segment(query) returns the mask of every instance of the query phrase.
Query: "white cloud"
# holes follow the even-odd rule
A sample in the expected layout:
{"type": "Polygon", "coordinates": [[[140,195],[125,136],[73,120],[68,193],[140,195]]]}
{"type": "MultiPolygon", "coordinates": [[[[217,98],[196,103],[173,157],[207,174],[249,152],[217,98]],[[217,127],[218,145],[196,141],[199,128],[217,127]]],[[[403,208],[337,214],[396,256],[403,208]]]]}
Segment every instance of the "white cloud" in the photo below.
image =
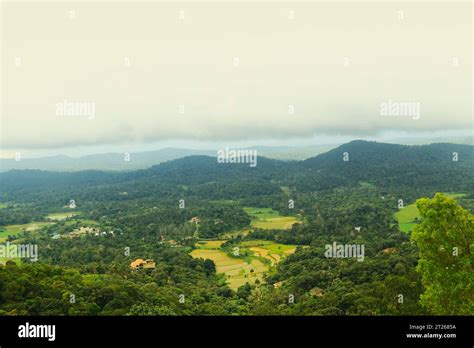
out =
{"type": "Polygon", "coordinates": [[[281,3],[259,4],[188,4],[183,22],[179,20],[179,7],[172,4],[84,4],[75,6],[76,19],[69,20],[70,4],[4,4],[2,148],[10,150],[70,147],[101,144],[150,143],[167,140],[226,141],[311,137],[316,134],[375,135],[387,131],[418,131],[472,128],[472,68],[470,4],[403,4],[404,20],[399,22],[397,15],[398,7],[391,4],[360,3],[349,5],[321,3],[292,5],[295,15],[294,21],[288,21],[288,6],[281,3]],[[421,119],[380,116],[380,103],[388,100],[421,103],[421,119]],[[56,102],[95,102],[95,118],[55,115],[56,102]],[[15,66],[15,57],[21,57],[21,67],[15,66]],[[239,66],[234,66],[234,57],[239,58],[239,66]],[[459,66],[453,66],[453,58],[457,59],[459,66]],[[295,113],[288,113],[290,104],[295,113]]]}

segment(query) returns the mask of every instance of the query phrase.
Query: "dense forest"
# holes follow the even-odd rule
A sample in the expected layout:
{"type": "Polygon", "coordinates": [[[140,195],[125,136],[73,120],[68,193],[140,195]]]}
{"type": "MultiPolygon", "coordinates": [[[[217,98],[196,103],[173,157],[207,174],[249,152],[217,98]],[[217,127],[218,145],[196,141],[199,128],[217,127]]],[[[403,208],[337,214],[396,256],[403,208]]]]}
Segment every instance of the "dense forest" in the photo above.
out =
{"type": "Polygon", "coordinates": [[[220,163],[210,156],[191,156],[159,164],[148,169],[128,172],[87,171],[63,173],[34,170],[14,170],[0,174],[0,245],[38,245],[38,260],[0,257],[0,315],[423,315],[474,315],[474,146],[450,144],[407,146],[360,141],[353,141],[321,155],[302,161],[280,161],[259,157],[256,168],[244,163],[220,163]],[[194,256],[212,252],[251,269],[242,283],[231,287],[231,273],[215,260],[194,256]],[[328,256],[328,245],[363,246],[363,257],[328,256]],[[131,269],[131,263],[138,259],[153,260],[153,268],[131,269]],[[401,214],[415,212],[403,228],[401,214]],[[256,278],[257,265],[265,270],[256,278]],[[264,253],[273,249],[274,260],[264,253]]]}

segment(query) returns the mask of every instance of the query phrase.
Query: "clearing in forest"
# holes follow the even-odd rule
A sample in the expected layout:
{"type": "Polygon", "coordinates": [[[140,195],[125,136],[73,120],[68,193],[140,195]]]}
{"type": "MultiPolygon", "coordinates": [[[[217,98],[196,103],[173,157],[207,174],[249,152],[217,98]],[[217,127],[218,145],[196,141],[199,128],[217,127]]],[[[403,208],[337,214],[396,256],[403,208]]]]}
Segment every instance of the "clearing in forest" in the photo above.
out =
{"type": "Polygon", "coordinates": [[[69,218],[77,215],[81,213],[79,212],[61,212],[57,213],[52,213],[47,215],[47,218],[50,220],[57,221],[64,220],[67,218],[69,218]]]}
{"type": "Polygon", "coordinates": [[[228,285],[234,290],[247,283],[253,284],[257,279],[260,283],[264,281],[263,277],[270,267],[275,265],[287,256],[295,252],[297,246],[293,245],[284,245],[270,241],[260,240],[243,241],[239,246],[241,251],[250,251],[250,256],[243,258],[239,258],[231,257],[222,250],[221,247],[225,240],[213,240],[211,241],[199,241],[196,245],[196,249],[191,252],[191,257],[196,258],[209,259],[215,262],[216,272],[225,274],[228,285]],[[262,258],[269,261],[262,260],[262,258]]]}
{"type": "Polygon", "coordinates": [[[395,213],[395,217],[398,222],[400,230],[404,232],[408,232],[413,231],[414,227],[416,226],[417,222],[420,217],[419,212],[415,204],[411,204],[413,205],[408,205],[403,208],[399,209],[399,211],[395,213]]]}
{"type": "Polygon", "coordinates": [[[291,229],[292,225],[299,222],[296,217],[292,216],[282,216],[276,211],[270,208],[245,207],[244,210],[251,218],[251,226],[255,228],[268,229],[291,229]]]}
{"type": "Polygon", "coordinates": [[[272,266],[278,263],[284,258],[289,255],[293,254],[296,250],[296,245],[287,245],[283,244],[275,243],[271,241],[261,240],[251,240],[242,242],[241,245],[244,249],[246,248],[252,252],[256,256],[262,257],[270,261],[272,266]]]}
{"type": "Polygon", "coordinates": [[[16,235],[23,231],[27,231],[30,232],[35,231],[39,229],[44,226],[51,224],[51,222],[33,222],[25,224],[8,225],[3,227],[4,231],[0,231],[0,242],[6,241],[9,235],[16,235]]]}
{"type": "MultiPolygon", "coordinates": [[[[413,231],[414,227],[419,223],[420,217],[418,209],[415,204],[411,204],[399,209],[399,211],[395,213],[395,217],[398,222],[399,228],[402,232],[408,232],[413,231]]],[[[464,197],[467,194],[459,193],[444,193],[447,197],[455,199],[464,197]]]]}
{"type": "MultiPolygon", "coordinates": [[[[216,272],[225,274],[227,282],[230,288],[236,290],[241,286],[246,284],[247,282],[253,284],[257,279],[262,282],[264,272],[267,271],[267,266],[257,259],[252,259],[249,264],[244,259],[231,257],[223,251],[219,249],[214,249],[212,243],[211,246],[207,245],[194,250],[191,253],[191,257],[196,258],[209,259],[213,261],[216,267],[216,272]]],[[[210,241],[211,243],[216,241],[210,241]]]]}

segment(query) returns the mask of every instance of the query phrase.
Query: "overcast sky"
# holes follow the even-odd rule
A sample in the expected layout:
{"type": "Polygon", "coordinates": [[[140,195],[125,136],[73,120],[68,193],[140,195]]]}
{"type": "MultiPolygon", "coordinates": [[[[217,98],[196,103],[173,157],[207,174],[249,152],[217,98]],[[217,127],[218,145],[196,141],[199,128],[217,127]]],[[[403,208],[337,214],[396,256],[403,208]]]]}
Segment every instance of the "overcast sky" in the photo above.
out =
{"type": "Polygon", "coordinates": [[[227,144],[276,144],[295,145],[338,142],[356,138],[381,139],[389,136],[438,135],[447,130],[452,134],[469,134],[472,130],[472,4],[434,3],[307,3],[293,4],[279,3],[241,4],[191,3],[181,6],[170,3],[9,3],[2,5],[2,78],[1,156],[10,156],[16,152],[34,155],[39,153],[58,154],[80,149],[84,153],[104,150],[149,149],[162,146],[197,147],[227,144]],[[394,103],[410,102],[419,105],[419,117],[381,116],[381,103],[394,103]],[[94,116],[58,114],[58,104],[66,102],[94,106],[94,116]]]}

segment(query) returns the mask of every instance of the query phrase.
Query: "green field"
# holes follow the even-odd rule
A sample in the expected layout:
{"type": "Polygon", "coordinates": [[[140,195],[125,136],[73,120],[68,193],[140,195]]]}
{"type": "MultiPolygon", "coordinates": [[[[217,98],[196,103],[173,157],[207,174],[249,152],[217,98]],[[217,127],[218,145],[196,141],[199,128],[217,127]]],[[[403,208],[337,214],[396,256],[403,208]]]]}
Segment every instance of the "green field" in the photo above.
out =
{"type": "Polygon", "coordinates": [[[216,249],[220,249],[221,245],[227,241],[225,240],[214,240],[212,241],[200,241],[195,244],[196,248],[200,249],[211,250],[216,249]]]}
{"type": "Polygon", "coordinates": [[[270,208],[265,208],[245,207],[244,210],[251,218],[251,226],[255,228],[268,229],[290,229],[294,223],[299,223],[296,217],[290,216],[282,216],[277,212],[270,208]]]}
{"type": "Polygon", "coordinates": [[[35,231],[39,229],[44,226],[51,224],[51,222],[33,222],[26,224],[12,225],[8,225],[4,227],[5,231],[0,232],[0,242],[7,240],[9,234],[10,235],[16,235],[18,234],[24,230],[29,231],[35,231]]]}
{"type": "Polygon", "coordinates": [[[80,225],[83,226],[93,226],[98,225],[98,222],[94,220],[75,218],[77,219],[72,219],[65,222],[65,225],[68,226],[73,225],[79,222],[80,225]]]}
{"type": "Polygon", "coordinates": [[[399,226],[400,230],[404,232],[408,232],[412,231],[416,224],[415,219],[420,217],[417,207],[413,204],[411,205],[406,206],[395,213],[395,218],[397,219],[399,226]]]}
{"type": "Polygon", "coordinates": [[[61,213],[56,213],[48,214],[47,217],[50,221],[51,220],[57,221],[64,220],[67,218],[69,218],[80,214],[80,212],[59,212],[61,213]]]}
{"type": "Polygon", "coordinates": [[[254,256],[261,257],[270,261],[271,265],[274,265],[279,262],[284,258],[289,255],[294,253],[296,249],[296,245],[286,245],[264,240],[251,240],[249,241],[245,241],[240,244],[242,246],[242,250],[248,249],[254,256]]]}
{"type": "Polygon", "coordinates": [[[293,250],[297,247],[294,245],[289,245],[276,243],[272,241],[262,240],[247,240],[249,241],[244,241],[239,244],[243,247],[261,247],[266,249],[273,253],[277,253],[284,254],[289,250],[293,250]]]}
{"type": "Polygon", "coordinates": [[[7,261],[11,260],[15,262],[18,266],[19,265],[21,264],[21,258],[12,258],[0,257],[0,265],[5,265],[7,261]]]}
{"type": "MultiPolygon", "coordinates": [[[[406,232],[414,231],[413,230],[416,225],[416,219],[420,219],[419,211],[414,203],[410,205],[406,206],[395,213],[395,217],[398,222],[399,227],[401,231],[406,232]]],[[[443,193],[448,197],[454,199],[463,197],[467,194],[461,193],[443,193]]]]}
{"type": "Polygon", "coordinates": [[[443,194],[450,198],[456,199],[457,198],[461,198],[467,195],[464,193],[445,193],[443,194]]]}

